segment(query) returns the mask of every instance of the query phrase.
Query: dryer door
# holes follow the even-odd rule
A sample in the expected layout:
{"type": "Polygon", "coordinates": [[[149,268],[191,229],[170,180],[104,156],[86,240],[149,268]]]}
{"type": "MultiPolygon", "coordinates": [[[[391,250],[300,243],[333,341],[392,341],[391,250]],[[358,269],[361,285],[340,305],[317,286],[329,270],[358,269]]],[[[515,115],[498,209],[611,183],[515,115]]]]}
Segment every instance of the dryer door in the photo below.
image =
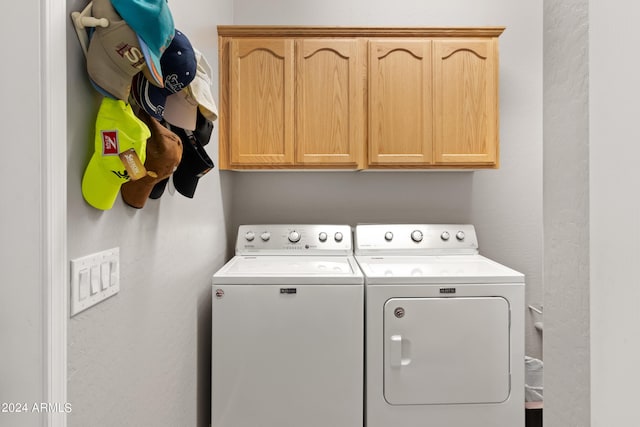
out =
{"type": "Polygon", "coordinates": [[[450,298],[391,298],[384,305],[384,393],[386,401],[393,405],[495,403],[504,402],[510,395],[510,310],[508,301],[501,297],[454,297],[450,298]]]}

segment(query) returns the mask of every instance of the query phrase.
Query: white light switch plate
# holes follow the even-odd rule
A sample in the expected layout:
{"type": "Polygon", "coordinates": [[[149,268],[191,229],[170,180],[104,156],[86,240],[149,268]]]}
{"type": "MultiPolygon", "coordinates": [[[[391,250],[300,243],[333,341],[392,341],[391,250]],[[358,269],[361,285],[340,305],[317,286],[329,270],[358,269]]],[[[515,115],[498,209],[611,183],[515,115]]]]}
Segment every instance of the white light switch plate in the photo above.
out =
{"type": "Polygon", "coordinates": [[[118,247],[71,260],[71,296],[70,301],[71,317],[115,294],[119,292],[119,249],[118,247]]]}

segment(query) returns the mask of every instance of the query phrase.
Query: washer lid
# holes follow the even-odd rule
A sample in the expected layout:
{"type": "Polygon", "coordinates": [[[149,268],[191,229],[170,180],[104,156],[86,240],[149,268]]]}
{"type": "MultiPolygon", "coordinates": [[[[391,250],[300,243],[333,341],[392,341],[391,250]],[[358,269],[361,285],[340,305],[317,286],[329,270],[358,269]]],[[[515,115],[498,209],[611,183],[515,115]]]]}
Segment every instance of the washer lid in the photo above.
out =
{"type": "Polygon", "coordinates": [[[365,276],[367,284],[398,284],[461,283],[476,283],[480,284],[493,283],[523,283],[525,275],[480,255],[449,255],[441,256],[355,256],[365,276]]]}
{"type": "Polygon", "coordinates": [[[235,256],[217,272],[213,276],[213,284],[275,284],[294,283],[302,285],[307,284],[363,284],[363,276],[354,258],[349,256],[235,256]]]}

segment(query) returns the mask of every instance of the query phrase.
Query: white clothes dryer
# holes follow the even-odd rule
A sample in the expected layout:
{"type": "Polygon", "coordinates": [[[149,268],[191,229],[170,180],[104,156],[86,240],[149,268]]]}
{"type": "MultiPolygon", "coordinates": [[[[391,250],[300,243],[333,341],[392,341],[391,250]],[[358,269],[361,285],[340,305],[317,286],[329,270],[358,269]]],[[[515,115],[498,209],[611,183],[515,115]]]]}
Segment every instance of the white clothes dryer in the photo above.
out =
{"type": "Polygon", "coordinates": [[[358,225],[355,229],[355,254],[365,276],[366,373],[365,422],[366,427],[524,427],[524,275],[480,255],[475,230],[472,225],[439,224],[426,225],[394,224],[388,225],[358,225]]]}
{"type": "Polygon", "coordinates": [[[364,326],[364,279],[353,255],[351,226],[335,225],[244,225],[239,227],[236,245],[236,255],[213,276],[212,319],[212,427],[359,427],[363,426],[364,326]]]}

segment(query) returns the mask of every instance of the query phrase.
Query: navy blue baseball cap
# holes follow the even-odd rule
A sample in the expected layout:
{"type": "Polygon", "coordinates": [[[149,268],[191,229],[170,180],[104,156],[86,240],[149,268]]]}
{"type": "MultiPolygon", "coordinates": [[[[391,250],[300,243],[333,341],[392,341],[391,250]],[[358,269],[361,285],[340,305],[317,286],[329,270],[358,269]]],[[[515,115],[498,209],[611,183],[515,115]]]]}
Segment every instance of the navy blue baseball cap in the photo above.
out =
{"type": "Polygon", "coordinates": [[[162,121],[167,97],[179,92],[188,86],[196,76],[197,62],[194,50],[188,38],[181,32],[176,29],[174,38],[162,55],[160,62],[163,77],[164,88],[157,87],[153,84],[141,73],[135,75],[133,79],[131,94],[135,102],[147,113],[158,121],[162,121]]]}

